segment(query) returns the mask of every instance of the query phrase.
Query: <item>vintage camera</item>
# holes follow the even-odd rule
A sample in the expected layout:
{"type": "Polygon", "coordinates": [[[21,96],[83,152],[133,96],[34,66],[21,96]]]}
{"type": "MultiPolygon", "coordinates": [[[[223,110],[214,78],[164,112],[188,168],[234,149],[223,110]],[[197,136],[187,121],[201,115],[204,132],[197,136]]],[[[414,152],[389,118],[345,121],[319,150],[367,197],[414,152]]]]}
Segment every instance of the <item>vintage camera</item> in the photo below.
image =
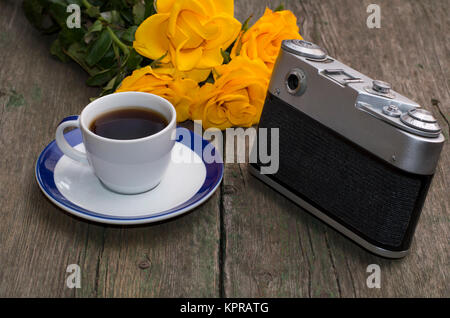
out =
{"type": "MultiPolygon", "coordinates": [[[[279,170],[273,174],[264,174],[261,169],[265,165],[259,159],[250,165],[251,173],[298,204],[315,216],[371,252],[387,258],[401,258],[407,254],[444,142],[440,127],[431,113],[423,109],[416,103],[392,90],[389,83],[373,80],[331,57],[319,46],[303,40],[285,40],[282,45],[272,76],[259,127],[266,128],[270,139],[271,128],[279,128],[279,170]]],[[[258,142],[252,149],[258,152],[258,142]]]]}

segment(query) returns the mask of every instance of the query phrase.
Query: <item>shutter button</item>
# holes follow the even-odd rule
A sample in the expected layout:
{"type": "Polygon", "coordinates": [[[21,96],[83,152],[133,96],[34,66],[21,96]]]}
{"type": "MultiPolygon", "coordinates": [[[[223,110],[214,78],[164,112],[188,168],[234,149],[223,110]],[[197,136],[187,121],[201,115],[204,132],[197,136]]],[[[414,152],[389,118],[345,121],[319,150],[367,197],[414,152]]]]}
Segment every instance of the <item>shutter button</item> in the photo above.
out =
{"type": "Polygon", "coordinates": [[[377,92],[383,94],[389,94],[391,89],[391,85],[389,83],[377,80],[374,80],[372,89],[377,92]]]}
{"type": "Polygon", "coordinates": [[[411,110],[404,114],[400,117],[401,121],[408,126],[422,131],[436,133],[438,133],[442,130],[434,117],[431,112],[421,108],[417,108],[411,110]]]}
{"type": "Polygon", "coordinates": [[[395,96],[391,91],[391,84],[388,83],[383,81],[378,80],[374,80],[372,83],[372,87],[368,86],[364,87],[364,88],[368,93],[377,95],[392,99],[396,97],[395,96]]]}

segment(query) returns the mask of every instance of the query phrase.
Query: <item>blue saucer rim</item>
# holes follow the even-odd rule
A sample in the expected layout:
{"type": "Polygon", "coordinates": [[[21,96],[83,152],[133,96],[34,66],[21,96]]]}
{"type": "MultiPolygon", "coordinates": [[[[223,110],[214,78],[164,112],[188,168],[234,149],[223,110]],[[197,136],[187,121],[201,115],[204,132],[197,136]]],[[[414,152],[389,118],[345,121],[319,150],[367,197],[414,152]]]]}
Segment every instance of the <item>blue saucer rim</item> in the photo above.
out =
{"type": "MultiPolygon", "coordinates": [[[[204,182],[198,191],[188,200],[171,209],[154,214],[141,216],[120,217],[107,215],[88,210],[73,203],[62,195],[58,189],[54,181],[54,169],[57,163],[63,154],[54,140],[48,144],[40,154],[37,160],[35,170],[36,179],[39,186],[45,195],[55,204],[59,207],[71,213],[87,219],[104,223],[122,224],[125,223],[144,223],[155,222],[179,215],[193,209],[207,200],[215,191],[222,181],[224,171],[224,167],[223,163],[207,163],[203,158],[203,150],[209,143],[209,142],[193,132],[183,127],[178,127],[177,130],[184,129],[190,133],[190,145],[188,140],[176,140],[189,148],[202,158],[203,163],[206,168],[206,174],[204,182]],[[195,144],[195,140],[199,141],[200,138],[202,142],[202,149],[196,149],[195,144]]],[[[75,146],[82,142],[81,130],[75,129],[65,134],[66,139],[71,146],[75,146]]],[[[213,147],[213,151],[218,151],[213,147]]],[[[178,134],[182,136],[185,134],[178,134]]]]}

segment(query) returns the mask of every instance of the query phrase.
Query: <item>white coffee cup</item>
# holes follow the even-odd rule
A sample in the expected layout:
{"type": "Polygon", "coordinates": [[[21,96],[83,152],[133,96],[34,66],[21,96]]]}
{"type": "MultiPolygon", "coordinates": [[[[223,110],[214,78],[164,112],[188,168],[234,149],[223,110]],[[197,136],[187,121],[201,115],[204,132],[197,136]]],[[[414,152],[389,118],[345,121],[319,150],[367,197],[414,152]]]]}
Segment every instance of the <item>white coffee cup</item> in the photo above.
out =
{"type": "Polygon", "coordinates": [[[74,116],[68,117],[61,122],[56,131],[56,143],[63,153],[72,159],[91,166],[95,174],[106,187],[115,192],[126,194],[132,194],[141,193],[152,189],[159,184],[168,166],[171,156],[171,151],[175,143],[176,113],[174,106],[164,98],[152,94],[140,92],[123,92],[108,95],[97,99],[85,107],[78,118],[74,116]],[[168,125],[162,130],[155,134],[143,138],[128,140],[119,140],[102,137],[89,130],[91,123],[102,114],[118,109],[135,108],[136,106],[150,109],[159,113],[166,118],[168,125]],[[64,128],[75,127],[80,128],[86,153],[71,147],[64,137],[64,128]]]}

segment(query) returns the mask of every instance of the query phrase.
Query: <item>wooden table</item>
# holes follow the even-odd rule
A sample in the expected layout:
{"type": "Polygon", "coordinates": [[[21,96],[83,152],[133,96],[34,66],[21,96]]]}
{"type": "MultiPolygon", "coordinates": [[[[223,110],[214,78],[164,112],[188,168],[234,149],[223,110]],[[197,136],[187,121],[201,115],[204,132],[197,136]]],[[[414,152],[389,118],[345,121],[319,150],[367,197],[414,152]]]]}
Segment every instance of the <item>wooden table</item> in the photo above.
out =
{"type": "MultiPolygon", "coordinates": [[[[168,222],[143,226],[126,227],[101,225],[70,216],[50,203],[40,191],[34,177],[35,160],[42,149],[53,139],[56,126],[63,117],[78,113],[98,91],[85,85],[86,75],[77,65],[60,63],[49,55],[51,38],[42,35],[25,20],[19,1],[1,0],[0,5],[0,207],[0,296],[101,297],[218,297],[355,297],[450,296],[449,217],[450,145],[446,144],[416,232],[410,255],[403,260],[393,261],[379,258],[368,253],[306,213],[300,208],[249,175],[246,164],[227,164],[222,185],[211,199],[193,212],[168,222]],[[79,264],[81,268],[81,289],[66,288],[66,267],[70,264],[79,264]],[[368,264],[379,264],[381,268],[381,289],[369,289],[366,285],[368,264]]],[[[328,49],[331,55],[372,77],[392,82],[396,90],[418,102],[436,115],[448,139],[450,104],[450,67],[449,14],[450,2],[446,0],[377,0],[381,7],[381,29],[368,29],[366,8],[373,0],[303,0],[283,2],[296,14],[304,37],[328,49]]],[[[242,21],[251,14],[255,17],[261,16],[265,4],[274,9],[281,1],[236,0],[236,15],[242,21]]]]}

